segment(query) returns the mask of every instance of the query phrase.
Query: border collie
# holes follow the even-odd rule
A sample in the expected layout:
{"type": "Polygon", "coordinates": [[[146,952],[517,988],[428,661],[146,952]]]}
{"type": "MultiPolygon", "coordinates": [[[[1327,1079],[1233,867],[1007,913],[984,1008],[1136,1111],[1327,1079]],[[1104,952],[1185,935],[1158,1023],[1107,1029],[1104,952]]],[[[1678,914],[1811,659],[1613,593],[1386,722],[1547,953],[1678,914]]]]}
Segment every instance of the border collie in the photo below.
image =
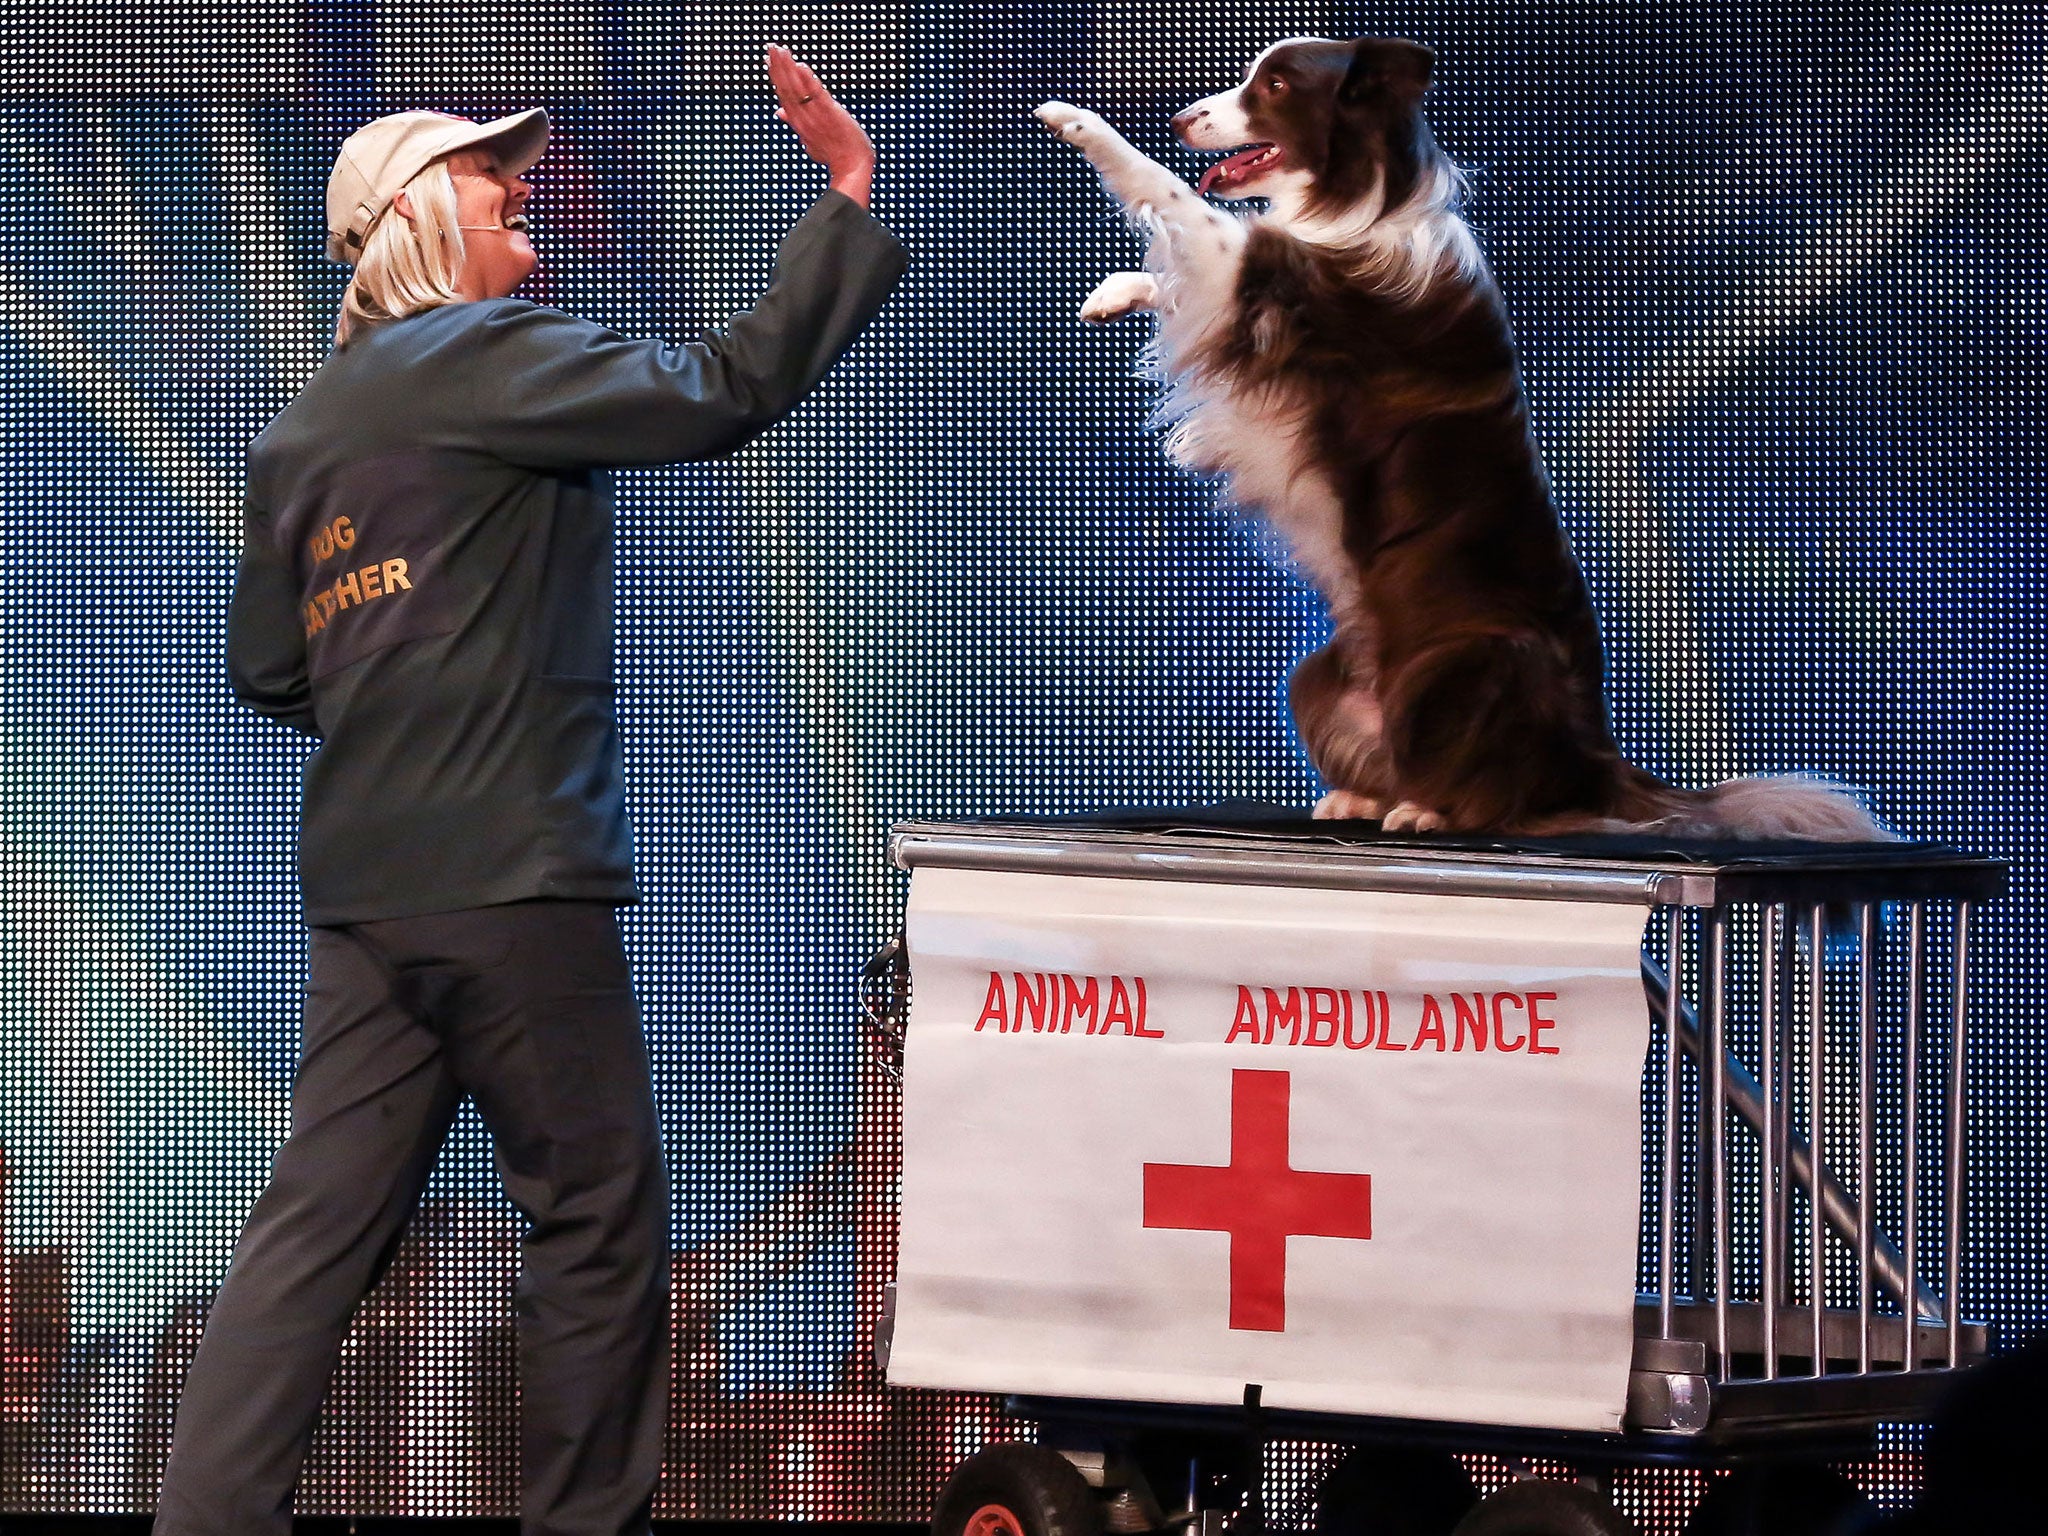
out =
{"type": "Polygon", "coordinates": [[[1452,209],[1461,177],[1437,146],[1420,110],[1434,55],[1404,39],[1290,39],[1266,50],[1237,87],[1194,103],[1172,120],[1185,145],[1225,152],[1192,190],[1091,112],[1054,100],[1035,114],[1093,164],[1109,191],[1150,234],[1145,272],[1111,274],[1084,301],[1082,318],[1099,323],[1143,309],[1159,315],[1153,360],[1173,384],[1160,410],[1170,456],[1199,473],[1225,476],[1230,499],[1267,517],[1329,605],[1335,637],[1294,672],[1289,702],[1312,764],[1329,786],[1316,815],[1381,819],[1385,830],[1542,834],[1639,830],[1698,835],[1864,840],[1889,837],[1848,792],[1807,778],[1742,779],[1701,792],[1674,788],[1626,761],[1614,743],[1603,690],[1604,659],[1590,599],[1559,522],[1531,431],[1503,302],[1470,230],[1452,209]],[[1204,199],[1268,198],[1267,214],[1243,220],[1204,199]]]}

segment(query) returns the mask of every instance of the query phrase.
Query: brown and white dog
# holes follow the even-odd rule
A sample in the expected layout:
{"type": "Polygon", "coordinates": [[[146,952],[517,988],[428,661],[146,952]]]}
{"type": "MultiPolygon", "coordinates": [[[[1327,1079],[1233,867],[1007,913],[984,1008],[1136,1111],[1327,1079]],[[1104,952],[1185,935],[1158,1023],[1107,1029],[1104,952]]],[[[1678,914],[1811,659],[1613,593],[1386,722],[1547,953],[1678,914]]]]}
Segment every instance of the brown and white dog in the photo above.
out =
{"type": "Polygon", "coordinates": [[[1098,115],[1055,100],[1035,114],[1093,164],[1110,192],[1150,233],[1145,272],[1111,274],[1083,303],[1082,318],[1101,323],[1144,308],[1158,312],[1155,363],[1174,384],[1161,409],[1171,455],[1195,471],[1226,476],[1231,499],[1266,516],[1330,606],[1335,637],[1292,676],[1291,708],[1314,766],[1330,787],[1317,816],[1382,818],[1386,830],[1545,834],[1646,829],[1685,834],[1858,840],[1888,837],[1849,793],[1807,778],[1739,779],[1702,792],[1672,787],[1624,760],[1610,732],[1600,637],[1583,579],[1563,535],[1534,442],[1501,296],[1469,229],[1452,209],[1461,178],[1436,144],[1420,110],[1434,58],[1423,46],[1396,39],[1294,39],[1267,49],[1237,87],[1194,103],[1173,119],[1182,142],[1197,150],[1234,151],[1206,171],[1197,190],[1139,153],[1098,115]],[[1245,220],[1204,203],[1204,193],[1270,199],[1267,214],[1245,220]]]}

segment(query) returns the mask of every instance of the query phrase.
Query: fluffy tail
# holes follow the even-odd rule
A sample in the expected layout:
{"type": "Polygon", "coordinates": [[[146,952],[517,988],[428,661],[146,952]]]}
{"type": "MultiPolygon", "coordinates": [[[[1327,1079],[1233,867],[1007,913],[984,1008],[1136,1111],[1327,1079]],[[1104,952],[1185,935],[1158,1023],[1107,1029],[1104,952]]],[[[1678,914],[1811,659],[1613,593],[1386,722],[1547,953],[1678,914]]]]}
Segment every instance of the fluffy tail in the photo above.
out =
{"type": "Polygon", "coordinates": [[[1878,822],[1851,789],[1813,776],[1789,775],[1734,779],[1704,791],[1664,790],[1670,810],[1637,824],[1639,830],[1684,835],[1756,840],[1802,840],[1832,842],[1895,842],[1898,835],[1878,822]]]}

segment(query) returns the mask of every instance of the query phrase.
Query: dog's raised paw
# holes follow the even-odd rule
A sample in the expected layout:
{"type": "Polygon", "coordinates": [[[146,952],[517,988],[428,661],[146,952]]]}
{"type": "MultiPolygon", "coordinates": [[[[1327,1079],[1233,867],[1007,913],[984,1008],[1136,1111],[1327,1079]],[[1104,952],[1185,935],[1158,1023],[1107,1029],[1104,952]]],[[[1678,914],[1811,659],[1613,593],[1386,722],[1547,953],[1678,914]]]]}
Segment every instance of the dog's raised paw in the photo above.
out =
{"type": "Polygon", "coordinates": [[[1053,100],[1044,103],[1035,109],[1034,115],[1065,142],[1072,144],[1081,142],[1103,121],[1097,114],[1061,101],[1053,100]]]}
{"type": "Polygon", "coordinates": [[[1096,287],[1082,304],[1079,315],[1083,321],[1095,324],[1106,324],[1127,314],[1156,307],[1159,295],[1156,281],[1148,274],[1140,272],[1117,272],[1109,275],[1096,287]]]}

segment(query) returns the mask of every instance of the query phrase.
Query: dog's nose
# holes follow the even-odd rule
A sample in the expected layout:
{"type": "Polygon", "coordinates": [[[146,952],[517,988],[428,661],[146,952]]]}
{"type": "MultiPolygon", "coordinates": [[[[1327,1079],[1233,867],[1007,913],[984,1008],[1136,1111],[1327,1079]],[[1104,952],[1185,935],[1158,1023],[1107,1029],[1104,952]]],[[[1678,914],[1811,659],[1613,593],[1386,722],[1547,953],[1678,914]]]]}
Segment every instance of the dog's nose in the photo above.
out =
{"type": "Polygon", "coordinates": [[[1209,116],[1207,108],[1196,109],[1190,108],[1175,115],[1171,120],[1171,124],[1177,133],[1186,134],[1197,122],[1209,116]]]}

